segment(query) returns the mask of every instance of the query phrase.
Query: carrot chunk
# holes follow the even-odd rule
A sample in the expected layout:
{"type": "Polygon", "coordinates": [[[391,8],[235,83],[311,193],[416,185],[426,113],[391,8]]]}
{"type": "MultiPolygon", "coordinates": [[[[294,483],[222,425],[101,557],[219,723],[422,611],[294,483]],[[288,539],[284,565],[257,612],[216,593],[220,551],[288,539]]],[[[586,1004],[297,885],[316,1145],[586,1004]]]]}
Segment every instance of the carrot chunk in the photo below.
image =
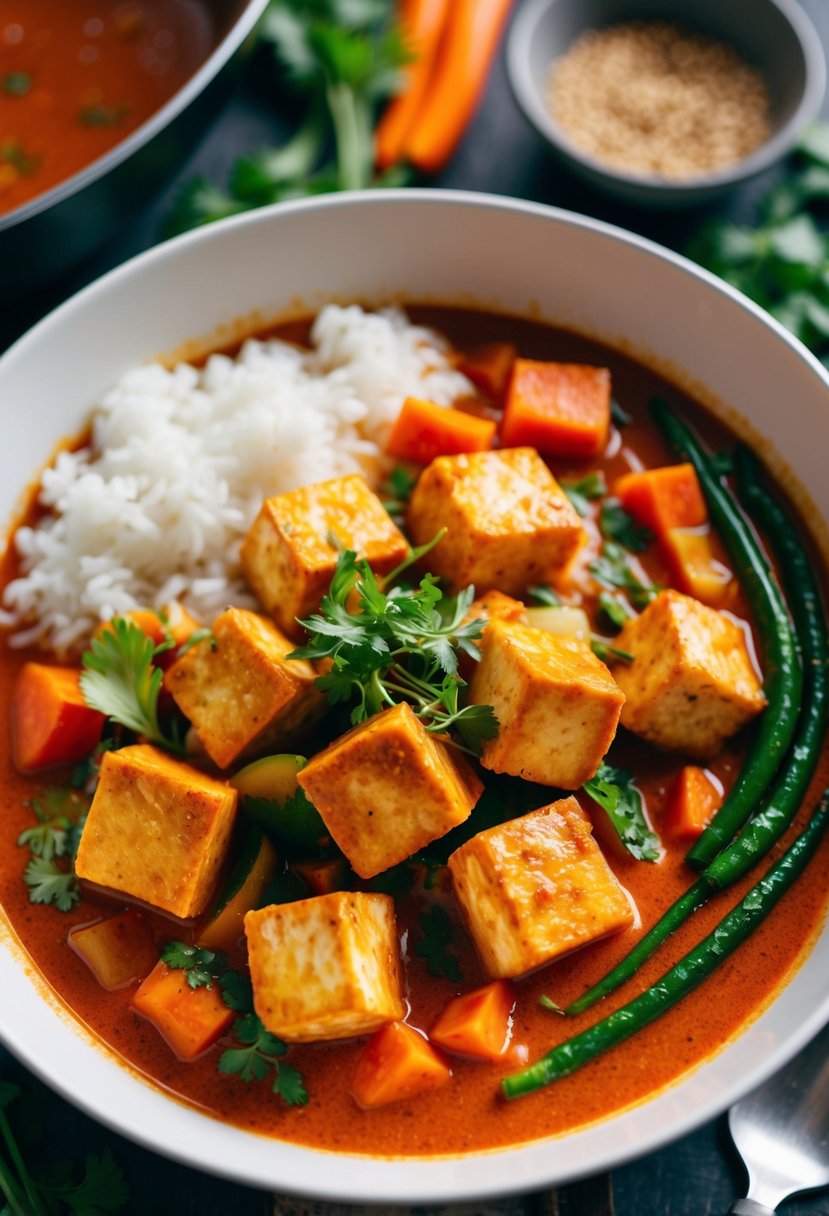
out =
{"type": "Polygon", "coordinates": [[[450,1066],[418,1031],[401,1022],[391,1022],[376,1032],[365,1046],[352,1081],[351,1094],[362,1108],[371,1108],[413,1097],[447,1082],[452,1075],[450,1066]]]}
{"type": "Polygon", "coordinates": [[[501,442],[504,447],[531,446],[552,457],[585,458],[600,455],[606,444],[610,421],[611,378],[608,369],[584,365],[516,359],[507,393],[504,416],[501,428],[501,442]]]}
{"type": "Polygon", "coordinates": [[[692,839],[700,836],[714,814],[723,802],[723,791],[702,767],[688,765],[680,771],[669,793],[663,819],[666,830],[676,838],[692,839]]]}
{"type": "Polygon", "coordinates": [[[136,909],[71,931],[68,938],[69,944],[93,972],[101,986],[110,992],[146,976],[157,962],[158,951],[151,932],[142,913],[136,909]]]}
{"type": "Polygon", "coordinates": [[[17,679],[12,700],[12,716],[15,764],[20,771],[25,772],[58,765],[76,763],[91,753],[100,740],[105,720],[104,715],[86,705],[79,684],[80,670],[73,668],[59,667],[30,662],[24,665],[17,679]]]}
{"type": "Polygon", "coordinates": [[[438,456],[488,450],[492,445],[496,430],[496,423],[459,410],[441,407],[431,402],[409,397],[405,401],[396,421],[387,445],[387,452],[397,459],[428,465],[438,456]]]}
{"type": "Polygon", "coordinates": [[[188,984],[185,971],[169,969],[163,962],[159,962],[137,990],[132,1002],[133,1008],[153,1023],[172,1048],[181,1058],[192,1059],[206,1049],[229,1027],[235,1015],[224,1003],[217,986],[192,988],[188,984]]]}
{"type": "Polygon", "coordinates": [[[439,1016],[430,1033],[430,1039],[445,1049],[465,1055],[496,1061],[503,1056],[509,1044],[511,1028],[511,1015],[515,1000],[511,985],[502,979],[453,999],[439,1016]]]}
{"type": "Polygon", "coordinates": [[[501,401],[504,397],[517,355],[517,348],[510,343],[496,342],[478,348],[463,359],[459,365],[459,370],[481,390],[496,401],[501,401]]]}
{"type": "Polygon", "coordinates": [[[708,523],[707,509],[695,470],[690,463],[625,474],[614,483],[613,490],[625,509],[661,539],[671,530],[678,528],[694,528],[708,523]]]}

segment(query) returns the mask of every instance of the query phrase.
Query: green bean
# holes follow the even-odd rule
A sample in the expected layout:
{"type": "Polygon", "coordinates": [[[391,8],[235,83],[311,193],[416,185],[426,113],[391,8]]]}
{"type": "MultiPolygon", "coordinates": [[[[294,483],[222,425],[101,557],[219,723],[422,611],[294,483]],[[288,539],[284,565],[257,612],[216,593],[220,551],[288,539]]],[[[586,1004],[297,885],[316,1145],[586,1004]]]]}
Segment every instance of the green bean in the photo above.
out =
{"type": "Polygon", "coordinates": [[[565,1010],[568,1015],[579,1014],[624,984],[667,938],[706,901],[712,892],[733,884],[766,855],[791,823],[806,794],[816,768],[827,717],[827,638],[822,602],[809,557],[785,511],[758,485],[759,461],[742,445],[735,454],[738,489],[768,534],[783,571],[785,584],[792,603],[806,671],[806,693],[797,733],[784,770],[765,806],[754,815],[742,833],[716,855],[697,881],[663,915],[618,964],[565,1010]]]}
{"type": "Polygon", "coordinates": [[[712,471],[710,458],[696,437],[660,398],[651,401],[652,415],[675,452],[693,464],[707,501],[711,518],[729,553],[749,601],[762,642],[767,705],[747,751],[740,774],[719,811],[687,855],[689,863],[702,870],[736,834],[764,796],[792,741],[801,704],[803,679],[794,636],[786,604],[760,546],[731,493],[712,471]]]}
{"type": "Polygon", "coordinates": [[[712,974],[723,961],[741,945],[768,914],[803,871],[816,850],[829,820],[827,809],[829,794],[826,790],[806,827],[784,854],[747,893],[736,907],[722,919],[712,932],[644,992],[591,1027],[554,1048],[535,1063],[503,1080],[502,1090],[506,1098],[513,1099],[529,1094],[571,1073],[628,1038],[663,1014],[712,974]]]}

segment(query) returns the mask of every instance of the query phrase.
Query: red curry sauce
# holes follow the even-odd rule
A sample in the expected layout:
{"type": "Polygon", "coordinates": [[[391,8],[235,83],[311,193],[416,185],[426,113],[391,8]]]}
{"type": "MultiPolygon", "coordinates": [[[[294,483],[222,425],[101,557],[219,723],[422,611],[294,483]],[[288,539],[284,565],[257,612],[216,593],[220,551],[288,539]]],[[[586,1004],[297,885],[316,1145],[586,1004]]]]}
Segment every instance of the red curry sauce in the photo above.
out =
{"type": "Polygon", "coordinates": [[[215,40],[214,18],[204,0],[5,0],[0,10],[0,214],[11,210],[56,185],[101,156],[149,118],[183,85],[207,56],[215,40]]]}
{"type": "MultiPolygon", "coordinates": [[[[25,801],[45,785],[14,773],[7,732],[0,740],[0,773],[6,793],[0,848],[0,900],[27,951],[50,985],[83,1022],[135,1068],[178,1097],[236,1125],[289,1140],[334,1150],[393,1155],[445,1154],[505,1146],[579,1128],[647,1098],[711,1056],[764,1008],[801,962],[823,922],[829,888],[829,839],[806,873],[744,945],[721,966],[716,975],[658,1021],[584,1069],[529,1098],[508,1104],[499,1097],[499,1079],[630,999],[701,939],[756,880],[756,874],[710,901],[629,984],[599,1007],[577,1018],[560,1018],[538,1007],[541,993],[565,1006],[608,970],[695,877],[683,861],[684,848],[665,836],[666,857],[654,866],[606,849],[614,872],[634,897],[642,925],[581,950],[517,984],[513,1045],[507,1061],[500,1065],[452,1059],[454,1078],[447,1087],[373,1111],[359,1111],[348,1090],[363,1041],[291,1047],[288,1060],[302,1072],[310,1097],[308,1107],[288,1109],[264,1086],[216,1075],[221,1043],[191,1064],[180,1062],[153,1028],[129,1008],[134,987],[107,994],[66,944],[67,930],[114,910],[86,896],[70,914],[30,904],[21,877],[27,853],[15,846],[17,834],[34,822],[25,801]]],[[[601,364],[612,368],[615,398],[635,419],[621,434],[621,444],[651,467],[673,459],[646,419],[648,398],[656,392],[669,397],[714,446],[729,447],[731,437],[693,402],[634,361],[585,339],[530,323],[447,310],[416,309],[413,319],[437,326],[461,349],[496,338],[515,342],[524,356],[601,364]]],[[[487,981],[464,933],[447,886],[429,893],[416,886],[411,896],[397,902],[411,1023],[426,1030],[460,986],[431,976],[412,950],[419,914],[436,899],[450,912],[466,990],[487,981]]],[[[668,788],[684,758],[654,751],[621,732],[611,752],[613,761],[634,771],[657,832],[668,788]]],[[[553,465],[555,474],[573,478],[601,465],[610,481],[628,468],[619,450],[609,460],[553,465]]],[[[740,766],[743,745],[738,737],[709,767],[728,788],[740,766]]],[[[4,647],[0,651],[0,699],[8,704],[15,676],[26,656],[4,647]]],[[[829,753],[826,748],[801,820],[829,780],[829,753]]],[[[183,934],[180,924],[152,916],[158,945],[183,934]]],[[[648,553],[643,562],[655,582],[668,580],[657,559],[648,553]]],[[[306,328],[291,326],[276,332],[293,339],[301,338],[306,328]]],[[[733,605],[736,615],[746,615],[740,598],[733,605]]],[[[791,835],[773,851],[779,857],[791,835]]]]}

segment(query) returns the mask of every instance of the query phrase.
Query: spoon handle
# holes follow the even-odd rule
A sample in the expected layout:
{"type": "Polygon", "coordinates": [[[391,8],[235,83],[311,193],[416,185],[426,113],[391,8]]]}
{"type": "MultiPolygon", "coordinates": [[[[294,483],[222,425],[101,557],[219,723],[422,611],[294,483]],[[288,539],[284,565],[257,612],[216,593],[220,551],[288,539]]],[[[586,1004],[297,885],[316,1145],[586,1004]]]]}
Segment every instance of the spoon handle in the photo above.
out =
{"type": "Polygon", "coordinates": [[[776,1210],[749,1198],[740,1198],[730,1207],[726,1216],[774,1216],[776,1210]]]}

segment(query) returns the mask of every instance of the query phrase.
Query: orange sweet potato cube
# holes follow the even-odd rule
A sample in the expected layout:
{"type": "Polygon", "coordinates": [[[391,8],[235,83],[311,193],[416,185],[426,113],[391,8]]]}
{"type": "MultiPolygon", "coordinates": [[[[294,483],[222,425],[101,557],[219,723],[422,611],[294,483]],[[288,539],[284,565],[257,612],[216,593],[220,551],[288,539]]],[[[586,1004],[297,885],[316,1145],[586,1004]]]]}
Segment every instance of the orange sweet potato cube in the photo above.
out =
{"type": "Polygon", "coordinates": [[[458,368],[479,389],[498,403],[503,399],[518,352],[513,344],[502,342],[494,342],[477,348],[461,359],[458,368]]]}
{"type": "Polygon", "coordinates": [[[609,369],[585,365],[516,359],[508,389],[501,431],[501,443],[507,447],[522,445],[533,446],[546,455],[562,458],[588,458],[600,455],[606,446],[610,422],[611,380],[609,369]]]}
{"type": "Polygon", "coordinates": [[[449,863],[455,894],[471,937],[486,971],[494,978],[514,978],[530,972],[570,952],[633,924],[634,914],[628,898],[594,841],[588,816],[572,796],[478,834],[450,855],[449,863]]]}
{"type": "Polygon", "coordinates": [[[495,422],[460,410],[442,407],[428,401],[410,397],[406,399],[396,420],[387,444],[387,453],[397,459],[427,465],[438,456],[491,449],[496,430],[495,422]]]}
{"type": "Polygon", "coordinates": [[[690,765],[682,767],[669,793],[663,815],[663,821],[666,831],[675,838],[689,840],[699,837],[723,802],[723,790],[702,767],[690,765]]]}
{"type": "Polygon", "coordinates": [[[511,1034],[511,1017],[515,1002],[515,994],[511,985],[505,980],[497,980],[485,986],[463,994],[450,1001],[441,1013],[430,1031],[430,1040],[444,1049],[464,1055],[494,1061],[501,1059],[507,1051],[511,1034]]]}
{"type": "Polygon", "coordinates": [[[142,912],[135,908],[92,924],[73,928],[68,937],[69,944],[93,972],[101,986],[107,990],[115,990],[147,975],[157,963],[158,952],[152,933],[142,912]]]}
{"type": "Polygon", "coordinates": [[[295,646],[265,617],[246,610],[230,608],[214,621],[212,639],[193,646],[166,671],[164,685],[190,722],[208,755],[220,769],[271,752],[285,751],[300,742],[325,709],[325,699],[315,685],[316,673],[308,662],[285,658],[295,646]]]}
{"type": "Polygon", "coordinates": [[[266,499],[243,544],[240,556],[247,581],[267,611],[287,636],[298,638],[303,634],[296,620],[315,612],[332,579],[340,549],[351,549],[367,560],[376,574],[388,574],[407,556],[408,542],[390,518],[379,499],[360,475],[351,475],[308,486],[266,499]]]}
{"type": "Polygon", "coordinates": [[[76,763],[91,753],[100,740],[105,720],[104,715],[86,705],[79,684],[80,671],[74,668],[51,666],[28,661],[22,668],[15,684],[11,709],[15,765],[22,773],[58,765],[76,763]]]}
{"type": "Polygon", "coordinates": [[[444,1084],[452,1077],[451,1069],[444,1059],[416,1029],[402,1022],[393,1022],[376,1032],[364,1048],[352,1081],[351,1094],[362,1108],[368,1109],[411,1098],[444,1084]]]}
{"type": "Polygon", "coordinates": [[[178,1056],[184,1059],[193,1059],[209,1047],[230,1026],[236,1015],[224,1004],[217,983],[209,987],[192,988],[188,985],[186,971],[170,969],[160,961],[137,990],[132,1001],[133,1008],[153,1023],[178,1056]]]}

